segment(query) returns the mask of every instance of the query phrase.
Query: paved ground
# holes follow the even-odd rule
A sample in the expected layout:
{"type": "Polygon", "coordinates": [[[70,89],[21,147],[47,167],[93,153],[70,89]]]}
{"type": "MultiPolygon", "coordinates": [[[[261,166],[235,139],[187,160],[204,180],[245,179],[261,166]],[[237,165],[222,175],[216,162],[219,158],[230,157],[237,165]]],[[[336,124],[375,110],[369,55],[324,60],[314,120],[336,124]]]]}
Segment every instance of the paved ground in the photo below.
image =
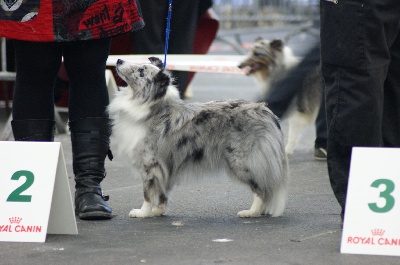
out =
{"type": "MultiPolygon", "coordinates": [[[[249,219],[241,219],[236,216],[237,211],[247,208],[251,200],[251,192],[237,183],[229,181],[225,174],[217,174],[198,182],[184,184],[176,188],[171,194],[169,206],[166,216],[160,218],[134,219],[128,217],[128,213],[132,207],[140,207],[142,200],[141,184],[138,178],[133,176],[120,158],[115,157],[114,161],[106,163],[108,174],[103,183],[104,191],[111,196],[110,204],[113,208],[114,218],[108,221],[77,221],[79,235],[74,236],[62,235],[48,235],[45,243],[18,243],[0,242],[0,264],[126,264],[160,264],[164,265],[195,264],[320,264],[328,265],[347,264],[400,264],[400,259],[395,257],[354,255],[340,254],[339,249],[341,235],[339,209],[330,188],[325,162],[313,161],[312,154],[314,128],[309,128],[302,137],[294,155],[290,157],[290,172],[291,178],[288,203],[286,212],[283,216],[276,218],[265,217],[249,219]]],[[[254,99],[258,95],[252,80],[244,76],[212,74],[197,74],[192,87],[194,94],[192,101],[206,101],[216,99],[237,98],[254,99]]],[[[56,141],[62,141],[72,193],[73,183],[71,156],[71,148],[68,135],[56,135],[56,141]]],[[[0,108],[0,132],[4,128],[5,110],[0,108]]],[[[283,129],[286,134],[287,127],[284,121],[283,129]]]]}
{"type": "MultiPolygon", "coordinates": [[[[110,194],[115,217],[109,221],[77,221],[79,236],[48,235],[45,243],[16,243],[0,242],[0,264],[172,264],[358,264],[398,264],[400,260],[393,257],[350,255],[339,254],[339,245],[341,235],[339,209],[330,189],[325,162],[317,162],[312,159],[312,148],[315,128],[309,128],[302,137],[295,153],[290,159],[291,180],[287,210],[283,216],[276,218],[265,217],[250,219],[241,219],[236,216],[237,211],[247,208],[252,198],[248,190],[237,183],[232,182],[223,174],[214,175],[199,182],[183,184],[172,192],[167,215],[161,218],[139,219],[132,219],[127,216],[132,207],[140,207],[142,200],[141,184],[138,178],[132,176],[122,160],[116,157],[113,162],[107,162],[108,175],[103,184],[106,193],[110,194]],[[230,239],[230,242],[214,242],[219,239],[230,239]]],[[[211,74],[198,74],[193,82],[194,101],[229,98],[255,98],[257,93],[251,80],[243,76],[211,74]]],[[[72,171],[69,135],[57,135],[56,140],[62,142],[69,175],[72,171]]],[[[2,117],[1,130],[4,125],[4,110],[1,108],[2,117]]],[[[72,175],[70,181],[71,190],[74,186],[72,175]]],[[[286,133],[287,127],[284,121],[283,128],[286,133]]]]}

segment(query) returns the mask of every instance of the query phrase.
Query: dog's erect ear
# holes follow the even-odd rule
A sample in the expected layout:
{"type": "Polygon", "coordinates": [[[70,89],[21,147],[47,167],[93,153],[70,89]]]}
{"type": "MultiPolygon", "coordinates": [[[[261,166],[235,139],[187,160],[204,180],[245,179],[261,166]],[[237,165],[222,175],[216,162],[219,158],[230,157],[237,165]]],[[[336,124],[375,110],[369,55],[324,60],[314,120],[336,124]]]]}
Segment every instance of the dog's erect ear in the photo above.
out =
{"type": "Polygon", "coordinates": [[[276,49],[274,50],[282,51],[283,49],[283,41],[280,39],[274,39],[270,44],[271,48],[276,49]]]}
{"type": "Polygon", "coordinates": [[[260,36],[259,36],[253,41],[257,42],[262,40],[264,39],[260,36]]]}
{"type": "Polygon", "coordinates": [[[151,63],[156,66],[160,69],[164,69],[163,63],[159,58],[155,57],[150,57],[148,58],[151,63]]]}

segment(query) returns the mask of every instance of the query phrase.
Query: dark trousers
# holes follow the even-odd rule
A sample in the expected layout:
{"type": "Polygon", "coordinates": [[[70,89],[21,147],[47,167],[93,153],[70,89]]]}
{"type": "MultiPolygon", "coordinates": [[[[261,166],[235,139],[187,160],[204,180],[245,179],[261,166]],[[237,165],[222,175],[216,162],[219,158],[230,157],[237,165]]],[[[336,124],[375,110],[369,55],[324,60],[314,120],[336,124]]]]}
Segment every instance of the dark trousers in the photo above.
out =
{"type": "Polygon", "coordinates": [[[336,4],[326,1],[320,1],[321,13],[321,49],[322,71],[325,83],[326,93],[326,108],[328,127],[328,155],[327,159],[330,182],[334,193],[343,211],[345,206],[352,146],[387,147],[400,146],[400,23],[400,2],[396,0],[342,0],[336,4]]]}
{"type": "Polygon", "coordinates": [[[106,117],[105,111],[109,103],[109,98],[105,78],[106,63],[111,43],[111,39],[99,39],[101,40],[79,41],[62,43],[48,42],[36,42],[14,41],[17,73],[13,101],[13,120],[39,119],[54,120],[54,85],[61,63],[62,55],[64,58],[64,62],[70,83],[69,106],[69,119],[72,120],[89,117],[106,117]]]}
{"type": "MultiPolygon", "coordinates": [[[[304,57],[300,63],[288,73],[286,77],[273,84],[272,88],[266,100],[268,106],[274,113],[277,117],[282,118],[288,109],[296,93],[302,88],[301,84],[303,84],[308,74],[313,71],[320,65],[320,46],[318,42],[304,57]]],[[[327,148],[327,130],[324,98],[322,95],[320,108],[316,122],[316,133],[315,148],[327,148]]],[[[321,83],[321,88],[323,91],[323,87],[321,83]]]]}
{"type": "MultiPolygon", "coordinates": [[[[193,54],[193,42],[199,18],[212,6],[212,0],[174,0],[172,4],[172,11],[168,49],[168,54],[193,54]]],[[[168,13],[168,1],[150,0],[141,0],[140,2],[143,18],[146,24],[145,28],[139,31],[133,32],[134,44],[134,50],[136,54],[164,54],[165,48],[167,15],[168,13]]],[[[179,90],[182,98],[182,96],[189,82],[189,72],[175,71],[172,73],[176,80],[175,84],[179,90]]],[[[167,61],[168,64],[168,56],[167,61]]]]}

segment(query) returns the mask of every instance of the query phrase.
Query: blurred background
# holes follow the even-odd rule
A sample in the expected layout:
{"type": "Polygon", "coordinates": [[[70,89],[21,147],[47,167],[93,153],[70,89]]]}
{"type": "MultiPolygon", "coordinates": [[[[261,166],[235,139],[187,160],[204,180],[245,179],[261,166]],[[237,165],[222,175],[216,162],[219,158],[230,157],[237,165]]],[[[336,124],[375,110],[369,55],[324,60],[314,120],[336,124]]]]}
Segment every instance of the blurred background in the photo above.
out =
{"type": "MultiPolygon", "coordinates": [[[[205,24],[199,23],[198,32],[198,41],[194,43],[202,47],[195,47],[195,53],[214,55],[245,55],[257,38],[272,39],[280,38],[292,49],[294,54],[301,57],[319,40],[319,0],[213,0],[213,6],[208,13],[212,13],[211,20],[205,20],[205,24]]],[[[191,101],[203,101],[228,98],[234,98],[257,99],[258,91],[250,77],[240,75],[192,73],[192,81],[190,85],[192,89],[191,101]]],[[[10,41],[6,41],[1,37],[1,51],[0,56],[1,60],[0,79],[0,140],[7,138],[2,133],[6,125],[12,109],[12,97],[15,75],[13,52],[10,41]]],[[[65,72],[61,68],[56,88],[56,107],[60,113],[67,112],[68,88],[68,80],[65,76],[65,72]]],[[[134,54],[133,44],[128,34],[113,42],[111,54],[134,54]]]]}
{"type": "Polygon", "coordinates": [[[256,27],[264,27],[281,25],[302,23],[313,20],[319,19],[319,8],[318,0],[214,0],[214,10],[219,17],[221,29],[234,29],[256,27]]]}
{"type": "Polygon", "coordinates": [[[286,43],[294,49],[295,54],[300,56],[306,52],[308,47],[313,44],[313,39],[318,40],[319,36],[319,0],[214,0],[213,10],[218,18],[219,22],[219,29],[216,38],[208,53],[228,54],[233,51],[237,54],[245,54],[250,49],[252,44],[256,38],[260,37],[268,39],[275,38],[279,38],[284,39],[286,43]],[[291,43],[293,37],[297,37],[296,44],[291,43]]]}

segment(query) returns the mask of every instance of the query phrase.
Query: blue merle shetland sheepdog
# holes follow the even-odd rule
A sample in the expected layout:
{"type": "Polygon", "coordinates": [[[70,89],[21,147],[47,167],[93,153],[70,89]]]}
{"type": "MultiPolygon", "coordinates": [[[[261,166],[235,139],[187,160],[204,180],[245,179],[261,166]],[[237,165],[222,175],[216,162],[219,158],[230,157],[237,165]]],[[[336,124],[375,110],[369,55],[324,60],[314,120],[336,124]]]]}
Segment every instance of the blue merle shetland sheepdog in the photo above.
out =
{"type": "Polygon", "coordinates": [[[286,202],[288,180],[287,163],[282,132],[276,116],[263,104],[240,100],[216,101],[205,103],[186,103],[180,99],[177,89],[173,86],[171,76],[158,58],[151,57],[149,64],[132,64],[118,59],[116,66],[117,73],[128,85],[120,90],[108,108],[113,125],[112,135],[121,155],[127,158],[141,176],[143,183],[144,202],[140,209],[134,209],[129,212],[129,217],[146,217],[159,216],[165,214],[169,191],[183,178],[190,179],[210,172],[225,169],[230,176],[249,186],[254,195],[254,199],[250,209],[239,211],[238,217],[255,217],[266,214],[279,217],[284,211],[286,202]]]}

